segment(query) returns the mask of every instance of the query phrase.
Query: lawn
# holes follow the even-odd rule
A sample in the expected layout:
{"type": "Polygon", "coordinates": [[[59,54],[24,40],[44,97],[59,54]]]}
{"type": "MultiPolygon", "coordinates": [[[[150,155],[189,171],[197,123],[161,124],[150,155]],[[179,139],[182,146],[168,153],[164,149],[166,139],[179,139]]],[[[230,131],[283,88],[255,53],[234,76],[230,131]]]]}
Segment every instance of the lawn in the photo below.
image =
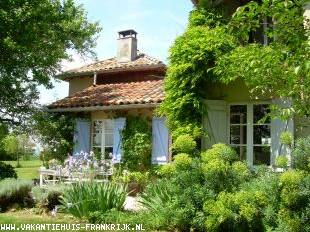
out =
{"type": "Polygon", "coordinates": [[[4,161],[5,163],[10,164],[14,167],[17,173],[19,179],[30,179],[39,178],[39,171],[38,173],[39,168],[42,164],[42,161],[38,160],[31,160],[27,161],[20,161],[21,168],[15,168],[16,166],[17,161],[4,161]]]}

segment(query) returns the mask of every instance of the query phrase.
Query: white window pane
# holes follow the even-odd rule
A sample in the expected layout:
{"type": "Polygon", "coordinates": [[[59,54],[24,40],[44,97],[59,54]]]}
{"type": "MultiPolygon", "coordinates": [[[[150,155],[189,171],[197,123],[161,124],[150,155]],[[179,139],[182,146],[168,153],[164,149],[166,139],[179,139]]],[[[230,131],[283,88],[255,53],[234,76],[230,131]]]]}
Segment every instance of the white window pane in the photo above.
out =
{"type": "Polygon", "coordinates": [[[105,130],[108,131],[113,131],[114,127],[114,121],[109,119],[108,119],[104,121],[105,123],[105,130]]]}
{"type": "Polygon", "coordinates": [[[113,147],[113,134],[105,134],[105,146],[109,146],[113,147]]]}
{"type": "Polygon", "coordinates": [[[101,146],[102,142],[102,137],[101,133],[95,133],[97,134],[93,134],[93,146],[101,146]]]}

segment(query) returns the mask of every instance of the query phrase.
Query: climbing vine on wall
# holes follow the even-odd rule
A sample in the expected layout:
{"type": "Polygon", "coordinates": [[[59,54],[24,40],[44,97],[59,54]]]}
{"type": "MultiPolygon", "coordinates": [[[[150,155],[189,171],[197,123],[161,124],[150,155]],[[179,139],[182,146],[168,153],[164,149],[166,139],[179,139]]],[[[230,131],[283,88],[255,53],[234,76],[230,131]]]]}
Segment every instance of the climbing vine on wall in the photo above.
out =
{"type": "Polygon", "coordinates": [[[305,0],[292,1],[286,0],[275,1],[269,0],[263,0],[259,2],[251,1],[240,7],[228,17],[223,7],[218,5],[212,5],[212,1],[202,1],[203,4],[192,12],[189,18],[189,25],[184,34],[178,37],[170,49],[168,70],[165,81],[165,99],[160,108],[160,113],[166,116],[169,128],[174,138],[181,134],[189,133],[197,137],[201,136],[201,121],[204,111],[204,105],[203,101],[206,96],[206,85],[211,82],[221,82],[227,84],[237,79],[243,79],[251,92],[257,95],[279,97],[292,99],[294,103],[291,112],[303,115],[310,115],[310,51],[308,39],[310,27],[303,16],[305,0]],[[269,42],[263,46],[261,41],[249,38],[252,33],[260,33],[269,42]],[[269,22],[262,31],[263,24],[266,20],[269,22]],[[271,22],[276,22],[275,27],[271,22]]]}
{"type": "Polygon", "coordinates": [[[165,91],[166,95],[164,101],[161,105],[160,112],[167,117],[168,125],[175,138],[181,134],[188,133],[193,134],[195,138],[201,136],[201,121],[204,110],[203,100],[205,97],[205,88],[207,83],[217,81],[219,78],[213,70],[217,58],[230,51],[235,47],[235,42],[234,37],[228,34],[225,27],[221,25],[221,16],[214,11],[208,12],[204,10],[197,10],[192,12],[190,19],[189,26],[184,34],[177,38],[170,50],[169,65],[165,82],[165,91]]]}
{"type": "Polygon", "coordinates": [[[151,151],[152,147],[151,140],[151,129],[150,122],[146,119],[138,117],[128,117],[126,120],[126,125],[122,133],[122,148],[123,152],[122,163],[123,167],[129,170],[138,171],[136,170],[142,171],[146,170],[150,167],[151,163],[151,151]]]}

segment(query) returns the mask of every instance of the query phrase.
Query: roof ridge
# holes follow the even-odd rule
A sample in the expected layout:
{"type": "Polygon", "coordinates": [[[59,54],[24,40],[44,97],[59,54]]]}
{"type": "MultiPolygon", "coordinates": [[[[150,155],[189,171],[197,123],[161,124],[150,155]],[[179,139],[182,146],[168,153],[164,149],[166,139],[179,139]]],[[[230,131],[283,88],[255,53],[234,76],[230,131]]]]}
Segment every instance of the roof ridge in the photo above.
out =
{"type": "Polygon", "coordinates": [[[67,70],[63,72],[59,76],[74,74],[85,73],[100,71],[106,71],[116,69],[126,69],[143,67],[148,66],[150,67],[155,66],[165,66],[165,64],[160,60],[156,58],[150,56],[138,50],[137,54],[137,58],[135,60],[126,62],[119,62],[117,61],[117,57],[113,57],[106,59],[101,60],[85,65],[73,69],[67,70]]]}

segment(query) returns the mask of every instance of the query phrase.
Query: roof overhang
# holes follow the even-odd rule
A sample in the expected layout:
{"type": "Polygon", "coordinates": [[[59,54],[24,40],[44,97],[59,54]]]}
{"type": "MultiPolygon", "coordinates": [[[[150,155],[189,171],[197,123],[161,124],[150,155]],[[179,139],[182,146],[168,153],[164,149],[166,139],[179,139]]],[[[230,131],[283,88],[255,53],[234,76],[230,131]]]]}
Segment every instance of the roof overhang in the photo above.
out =
{"type": "Polygon", "coordinates": [[[55,78],[65,81],[75,77],[93,77],[94,73],[101,74],[109,74],[121,72],[141,71],[145,71],[157,69],[156,70],[166,71],[167,67],[164,65],[155,65],[149,66],[147,65],[143,67],[121,68],[119,68],[108,70],[98,70],[85,72],[69,73],[64,73],[56,75],[55,78]]]}
{"type": "Polygon", "coordinates": [[[47,111],[52,112],[83,112],[98,111],[117,110],[136,109],[149,108],[153,108],[157,107],[160,103],[149,103],[145,104],[137,104],[119,105],[100,106],[81,107],[75,107],[57,108],[47,109],[47,111]]]}

